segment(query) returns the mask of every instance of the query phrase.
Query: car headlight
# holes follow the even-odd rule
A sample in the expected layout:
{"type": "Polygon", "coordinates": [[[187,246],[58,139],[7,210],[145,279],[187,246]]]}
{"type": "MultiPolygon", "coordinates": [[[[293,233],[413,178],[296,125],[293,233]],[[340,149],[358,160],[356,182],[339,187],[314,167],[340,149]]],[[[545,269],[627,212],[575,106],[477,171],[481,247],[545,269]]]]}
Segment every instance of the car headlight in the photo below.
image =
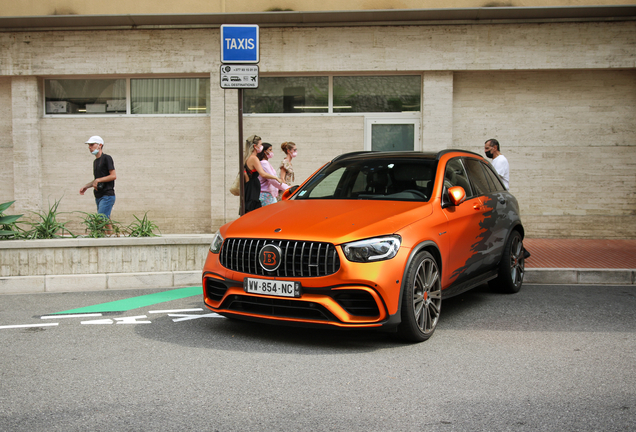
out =
{"type": "Polygon", "coordinates": [[[219,231],[217,231],[211,243],[210,248],[210,252],[214,253],[216,254],[220,252],[224,240],[223,238],[220,234],[219,231]]]}
{"type": "Polygon", "coordinates": [[[341,247],[347,259],[354,262],[369,262],[392,259],[397,253],[401,244],[401,238],[398,236],[387,236],[357,241],[345,244],[341,247]]]}

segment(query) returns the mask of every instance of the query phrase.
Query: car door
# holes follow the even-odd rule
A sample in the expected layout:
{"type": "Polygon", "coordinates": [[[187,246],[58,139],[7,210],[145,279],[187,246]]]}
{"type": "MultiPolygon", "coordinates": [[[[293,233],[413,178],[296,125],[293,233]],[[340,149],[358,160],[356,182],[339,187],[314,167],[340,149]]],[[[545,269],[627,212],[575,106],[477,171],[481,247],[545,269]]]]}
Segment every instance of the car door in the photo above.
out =
{"type": "Polygon", "coordinates": [[[482,231],[479,243],[475,246],[480,252],[482,256],[482,271],[486,271],[496,266],[499,262],[510,225],[507,215],[507,202],[509,195],[504,186],[492,169],[490,165],[479,159],[465,158],[465,164],[469,179],[476,190],[483,205],[483,218],[480,225],[482,231]]]}
{"type": "Polygon", "coordinates": [[[444,195],[447,195],[448,188],[455,186],[461,186],[465,190],[467,198],[464,202],[457,206],[449,205],[443,202],[443,211],[447,219],[446,240],[449,246],[446,250],[448,255],[444,259],[445,264],[443,271],[451,284],[457,284],[473,277],[481,271],[483,264],[482,250],[480,245],[482,232],[481,225],[484,215],[484,209],[481,201],[468,178],[462,158],[458,157],[448,161],[445,169],[444,188],[444,195]]]}

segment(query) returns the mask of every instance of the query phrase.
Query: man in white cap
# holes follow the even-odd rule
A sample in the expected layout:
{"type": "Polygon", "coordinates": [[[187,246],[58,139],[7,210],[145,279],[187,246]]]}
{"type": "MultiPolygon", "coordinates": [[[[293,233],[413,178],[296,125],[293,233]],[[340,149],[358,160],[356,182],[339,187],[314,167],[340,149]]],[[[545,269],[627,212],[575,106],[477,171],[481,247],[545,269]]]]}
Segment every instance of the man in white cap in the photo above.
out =
{"type": "MultiPolygon", "coordinates": [[[[99,136],[92,136],[84,143],[88,145],[89,150],[95,157],[93,164],[94,180],[83,186],[80,190],[80,194],[84,195],[85,191],[90,188],[94,188],[94,194],[97,207],[97,213],[102,214],[110,219],[111,212],[116,199],[114,187],[116,177],[116,173],[113,160],[111,156],[103,153],[104,140],[99,136]]],[[[107,225],[107,232],[110,233],[112,228],[110,225],[107,225]]]]}

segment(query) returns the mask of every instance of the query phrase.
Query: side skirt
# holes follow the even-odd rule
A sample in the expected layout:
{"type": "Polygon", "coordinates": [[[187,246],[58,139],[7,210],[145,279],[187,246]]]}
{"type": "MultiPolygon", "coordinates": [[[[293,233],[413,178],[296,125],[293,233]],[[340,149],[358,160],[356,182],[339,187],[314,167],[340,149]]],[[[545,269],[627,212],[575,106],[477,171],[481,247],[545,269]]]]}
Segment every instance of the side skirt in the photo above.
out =
{"type": "Polygon", "coordinates": [[[452,285],[446,289],[442,290],[442,298],[445,299],[453,297],[460,294],[494,279],[498,276],[498,271],[496,268],[485,273],[483,273],[471,279],[456,285],[452,285]]]}

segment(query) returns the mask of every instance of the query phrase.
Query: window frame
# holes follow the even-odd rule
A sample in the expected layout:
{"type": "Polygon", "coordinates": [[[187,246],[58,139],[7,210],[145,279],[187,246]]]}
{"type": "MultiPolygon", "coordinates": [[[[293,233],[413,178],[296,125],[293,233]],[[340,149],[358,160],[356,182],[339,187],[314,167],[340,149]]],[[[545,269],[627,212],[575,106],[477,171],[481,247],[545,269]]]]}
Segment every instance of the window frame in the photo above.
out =
{"type": "Polygon", "coordinates": [[[124,75],[114,74],[112,75],[76,75],[70,76],[66,75],[44,76],[40,77],[41,82],[42,108],[43,118],[107,118],[130,117],[140,118],[141,117],[184,117],[188,118],[199,117],[210,117],[212,114],[207,112],[186,114],[182,113],[174,114],[136,114],[132,113],[131,84],[131,79],[208,79],[210,82],[210,90],[213,83],[210,74],[156,74],[124,75]],[[48,114],[46,111],[46,80],[108,80],[110,79],[123,79],[126,83],[126,112],[110,114],[105,113],[93,114],[80,113],[68,114],[48,114]]]}

